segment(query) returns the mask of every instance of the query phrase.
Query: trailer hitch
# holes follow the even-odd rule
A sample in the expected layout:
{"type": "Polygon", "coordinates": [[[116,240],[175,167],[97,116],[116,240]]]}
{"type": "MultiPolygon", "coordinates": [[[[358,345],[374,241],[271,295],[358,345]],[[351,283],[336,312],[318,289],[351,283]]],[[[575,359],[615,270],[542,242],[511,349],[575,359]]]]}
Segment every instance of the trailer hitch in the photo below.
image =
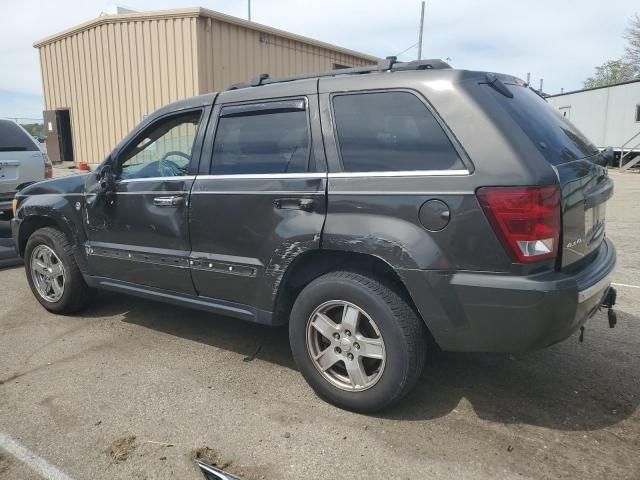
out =
{"type": "Polygon", "coordinates": [[[609,325],[610,328],[614,328],[617,323],[617,315],[613,308],[616,302],[617,294],[616,289],[612,287],[609,287],[606,293],[600,306],[602,308],[607,308],[607,313],[609,325]]]}

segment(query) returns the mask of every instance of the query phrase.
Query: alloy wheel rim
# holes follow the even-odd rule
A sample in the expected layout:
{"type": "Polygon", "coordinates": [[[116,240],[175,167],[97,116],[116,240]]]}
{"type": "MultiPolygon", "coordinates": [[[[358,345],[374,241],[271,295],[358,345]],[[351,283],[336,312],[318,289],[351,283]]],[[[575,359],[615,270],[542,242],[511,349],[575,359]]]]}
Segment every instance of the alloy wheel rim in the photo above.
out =
{"type": "Polygon", "coordinates": [[[47,302],[54,303],[60,300],[64,293],[65,283],[65,270],[63,265],[56,253],[49,247],[45,245],[38,245],[32,252],[30,262],[30,266],[32,279],[37,292],[47,302]]]}
{"type": "Polygon", "coordinates": [[[373,387],[381,378],[386,362],[386,355],[384,341],[376,324],[364,310],[351,302],[333,299],[318,306],[309,317],[306,328],[307,350],[314,365],[324,378],[337,388],[348,391],[362,391],[373,387]]]}

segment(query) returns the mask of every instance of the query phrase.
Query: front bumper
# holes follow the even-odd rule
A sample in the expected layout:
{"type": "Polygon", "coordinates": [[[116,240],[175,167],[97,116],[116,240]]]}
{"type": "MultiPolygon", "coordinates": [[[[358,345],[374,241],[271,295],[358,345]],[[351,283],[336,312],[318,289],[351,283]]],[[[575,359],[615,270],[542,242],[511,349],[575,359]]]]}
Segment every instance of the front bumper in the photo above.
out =
{"type": "Polygon", "coordinates": [[[592,261],[580,270],[571,274],[556,271],[528,276],[517,276],[506,274],[465,272],[449,273],[415,270],[405,270],[400,272],[419,311],[439,346],[444,350],[474,352],[517,352],[538,349],[563,340],[572,334],[597,311],[610,285],[609,277],[616,263],[616,252],[612,243],[606,238],[592,261]]]}

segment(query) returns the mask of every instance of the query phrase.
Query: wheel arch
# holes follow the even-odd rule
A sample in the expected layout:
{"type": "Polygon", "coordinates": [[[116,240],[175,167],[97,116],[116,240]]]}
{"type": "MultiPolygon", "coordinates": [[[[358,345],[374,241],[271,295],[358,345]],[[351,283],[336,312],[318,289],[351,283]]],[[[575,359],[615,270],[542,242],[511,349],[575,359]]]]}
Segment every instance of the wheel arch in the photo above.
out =
{"type": "Polygon", "coordinates": [[[49,228],[54,228],[64,233],[68,240],[73,243],[73,235],[67,226],[63,223],[45,215],[34,215],[25,218],[20,225],[17,241],[17,245],[20,256],[24,256],[27,242],[34,232],[42,228],[51,227],[49,228]]]}
{"type": "MultiPolygon", "coordinates": [[[[298,256],[289,266],[285,272],[278,288],[274,301],[274,323],[283,324],[288,323],[288,315],[298,295],[307,284],[324,274],[338,270],[348,270],[367,275],[373,275],[390,287],[404,299],[420,318],[422,318],[409,291],[401,277],[392,266],[383,259],[371,254],[322,249],[308,251],[298,256]]],[[[428,330],[429,326],[423,321],[428,330]]]]}

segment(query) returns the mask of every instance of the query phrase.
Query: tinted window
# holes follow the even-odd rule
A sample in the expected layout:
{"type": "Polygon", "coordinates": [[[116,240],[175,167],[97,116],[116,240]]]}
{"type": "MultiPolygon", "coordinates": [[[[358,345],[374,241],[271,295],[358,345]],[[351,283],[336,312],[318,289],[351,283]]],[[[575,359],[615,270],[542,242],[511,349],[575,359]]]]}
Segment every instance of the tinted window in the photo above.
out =
{"type": "Polygon", "coordinates": [[[306,172],[309,156],[309,136],[306,110],[293,109],[288,111],[272,111],[268,110],[250,111],[231,116],[220,116],[214,143],[212,171],[215,174],[249,174],[306,172]]]}
{"type": "Polygon", "coordinates": [[[202,111],[196,111],[159,120],[145,131],[143,135],[137,139],[137,143],[124,154],[121,159],[121,179],[178,176],[187,175],[193,148],[202,111]]]}
{"type": "Polygon", "coordinates": [[[485,87],[513,120],[526,134],[549,163],[556,165],[594,155],[598,152],[597,148],[560,112],[551,106],[537,94],[526,87],[511,85],[506,86],[514,94],[512,99],[485,85],[485,87]]]}
{"type": "Polygon", "coordinates": [[[22,128],[12,121],[0,121],[0,152],[15,151],[38,151],[39,147],[34,142],[28,134],[22,128]]]}
{"type": "Polygon", "coordinates": [[[424,104],[413,94],[406,92],[386,92],[335,96],[333,102],[336,125],[343,167],[346,172],[435,170],[461,169],[465,168],[453,146],[441,126],[424,104]]]}

